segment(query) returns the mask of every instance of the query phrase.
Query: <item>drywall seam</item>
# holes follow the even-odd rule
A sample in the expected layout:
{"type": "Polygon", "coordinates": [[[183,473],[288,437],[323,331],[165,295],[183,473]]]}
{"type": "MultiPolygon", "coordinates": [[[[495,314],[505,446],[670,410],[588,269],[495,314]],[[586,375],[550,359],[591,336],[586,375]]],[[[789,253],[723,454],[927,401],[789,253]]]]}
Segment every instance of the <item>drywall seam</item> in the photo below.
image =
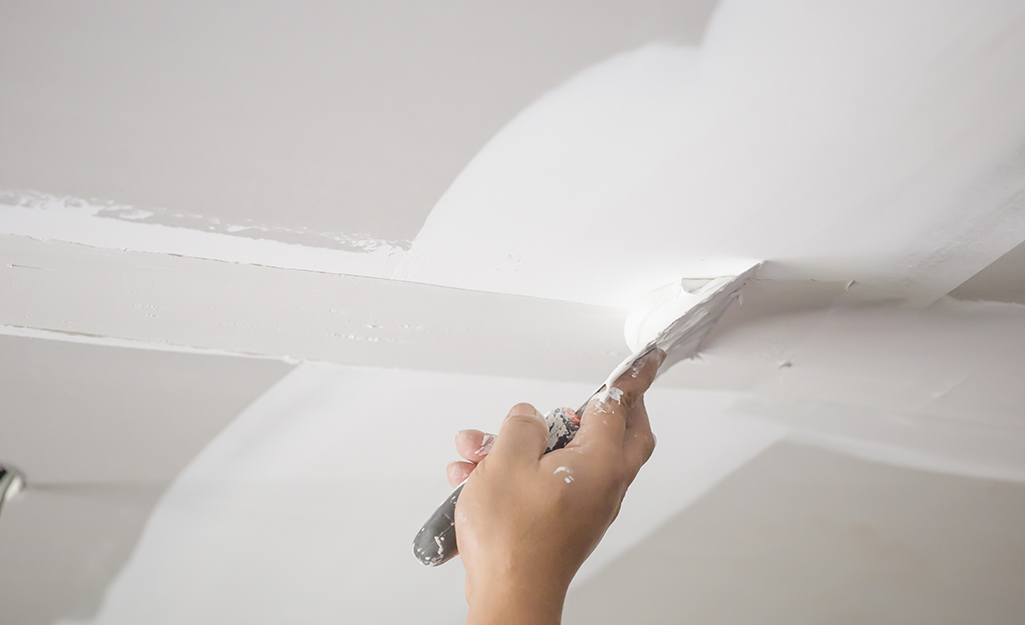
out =
{"type": "MultiPolygon", "coordinates": [[[[774,395],[770,393],[754,393],[738,400],[732,409],[738,414],[787,426],[789,430],[787,440],[824,448],[880,463],[958,476],[1025,483],[1025,457],[1020,453],[1025,446],[1025,423],[1006,424],[981,422],[922,411],[917,412],[864,405],[851,402],[818,400],[810,397],[774,395]]],[[[851,379],[852,386],[861,387],[857,379],[851,379]]]]}
{"type": "Polygon", "coordinates": [[[274,268],[142,252],[113,251],[54,241],[40,242],[23,236],[0,236],[0,324],[145,341],[354,364],[500,373],[530,377],[599,381],[628,353],[620,338],[626,311],[577,304],[437,287],[383,279],[274,268]]]}
{"type": "Polygon", "coordinates": [[[218,232],[138,222],[123,218],[103,217],[104,212],[129,216],[146,214],[130,207],[109,203],[95,203],[79,198],[60,197],[33,191],[8,192],[0,193],[0,234],[16,235],[43,241],[52,240],[80,244],[98,248],[167,254],[212,260],[273,267],[380,278],[390,278],[404,250],[387,242],[367,240],[362,252],[349,251],[285,243],[268,239],[258,239],[218,232]]]}
{"type": "Polygon", "coordinates": [[[156,341],[151,341],[121,338],[69,331],[51,330],[12,325],[0,324],[0,334],[11,336],[111,347],[204,355],[225,356],[281,361],[290,364],[299,364],[301,360],[285,355],[274,355],[200,347],[156,341]]]}
{"type": "Polygon", "coordinates": [[[791,442],[829,450],[868,461],[899,467],[955,476],[1018,483],[1025,483],[1025,469],[1014,467],[960,460],[951,456],[926,452],[890,444],[860,440],[853,437],[839,436],[810,430],[798,427],[792,430],[785,440],[791,442]]]}

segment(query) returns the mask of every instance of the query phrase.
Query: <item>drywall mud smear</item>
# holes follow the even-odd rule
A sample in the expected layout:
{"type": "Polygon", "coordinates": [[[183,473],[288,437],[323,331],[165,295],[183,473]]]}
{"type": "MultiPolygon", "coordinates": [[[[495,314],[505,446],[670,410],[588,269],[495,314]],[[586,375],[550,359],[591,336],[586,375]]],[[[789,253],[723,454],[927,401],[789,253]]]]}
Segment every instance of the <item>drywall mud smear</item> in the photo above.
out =
{"type": "Polygon", "coordinates": [[[797,0],[734,0],[720,4],[700,49],[653,44],[590,68],[527,108],[487,144],[440,199],[395,276],[422,282],[626,307],[634,296],[680,278],[731,275],[751,259],[771,260],[766,277],[856,281],[888,285],[927,298],[942,295],[1025,239],[1025,219],[1020,205],[1025,166],[1018,150],[1025,137],[1025,4],[993,0],[935,3],[922,0],[817,3],[797,0]]]}
{"type": "MultiPolygon", "coordinates": [[[[274,240],[287,232],[262,230],[258,227],[224,224],[213,218],[205,230],[147,222],[154,212],[115,203],[58,196],[32,191],[0,190],[0,235],[14,235],[44,241],[62,241],[100,248],[167,254],[245,264],[372,277],[389,277],[405,250],[388,242],[365,237],[351,237],[321,233],[321,238],[334,239],[344,249],[332,249],[274,240]]],[[[298,233],[309,239],[309,233],[298,233]]]]}

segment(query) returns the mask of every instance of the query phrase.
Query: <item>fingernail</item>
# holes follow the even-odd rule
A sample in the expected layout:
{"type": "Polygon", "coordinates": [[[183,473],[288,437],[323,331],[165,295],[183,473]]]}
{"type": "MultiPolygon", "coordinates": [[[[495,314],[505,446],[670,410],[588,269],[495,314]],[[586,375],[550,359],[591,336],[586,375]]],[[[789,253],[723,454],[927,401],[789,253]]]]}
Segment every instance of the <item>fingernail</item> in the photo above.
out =
{"type": "Polygon", "coordinates": [[[649,360],[657,359],[660,365],[665,360],[666,356],[666,352],[661,349],[662,348],[654,347],[652,349],[644,354],[640,360],[646,364],[649,360]]]}
{"type": "Polygon", "coordinates": [[[525,416],[534,417],[544,421],[544,416],[535,409],[532,405],[525,403],[521,403],[514,406],[509,413],[510,416],[525,416]]]}
{"type": "Polygon", "coordinates": [[[495,435],[485,434],[482,440],[482,444],[480,448],[476,452],[478,456],[486,456],[490,452],[493,447],[496,438],[495,435]]]}

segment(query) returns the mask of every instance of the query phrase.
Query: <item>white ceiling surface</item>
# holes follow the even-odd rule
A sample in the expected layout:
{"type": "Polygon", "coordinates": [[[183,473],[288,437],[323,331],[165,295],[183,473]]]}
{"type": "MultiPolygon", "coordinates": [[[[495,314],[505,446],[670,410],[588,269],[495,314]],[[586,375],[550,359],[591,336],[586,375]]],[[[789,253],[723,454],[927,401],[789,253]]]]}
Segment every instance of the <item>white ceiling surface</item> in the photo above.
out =
{"type": "MultiPolygon", "coordinates": [[[[727,2],[716,12],[701,47],[649,45],[595,65],[536,101],[502,129],[458,176],[430,214],[408,253],[388,232],[417,229],[429,205],[392,212],[376,206],[368,219],[380,228],[337,233],[338,219],[356,219],[361,210],[312,203],[278,204],[274,214],[302,220],[288,228],[298,239],[271,226],[254,230],[238,220],[250,204],[220,201],[199,220],[164,219],[152,200],[39,180],[22,171],[61,173],[50,153],[21,155],[14,140],[2,143],[11,163],[0,183],[10,189],[0,204],[0,232],[91,245],[404,280],[621,307],[629,306],[639,293],[680,277],[726,274],[754,259],[769,261],[766,277],[857,281],[929,301],[951,290],[1025,240],[1022,200],[1025,80],[1025,29],[1020,2],[955,2],[938,8],[927,2],[814,4],[782,0],[774,3],[727,2]],[[324,233],[365,244],[325,243],[324,233]]],[[[8,132],[53,132],[53,120],[35,118],[48,108],[24,103],[9,116],[8,132]]],[[[104,159],[89,158],[90,180],[114,178],[142,186],[146,178],[104,159]]],[[[73,117],[81,128],[104,127],[107,108],[88,115],[76,104],[73,117]]],[[[302,160],[291,151],[276,151],[270,163],[284,172],[302,160]]],[[[35,66],[34,56],[9,67],[14,85],[35,66]]],[[[225,141],[241,152],[224,160],[234,162],[256,152],[244,141],[225,141]]],[[[67,79],[43,74],[48,89],[66,88],[67,79]]],[[[274,179],[257,168],[247,180],[262,184],[274,179]]],[[[205,189],[189,175],[173,186],[205,189]]],[[[138,135],[126,134],[132,145],[149,145],[138,135]]],[[[35,90],[14,88],[15,102],[35,90]]],[[[237,97],[257,97],[242,83],[237,97]]],[[[665,39],[656,28],[645,41],[665,39]]]]}
{"type": "Polygon", "coordinates": [[[1025,4],[1005,0],[935,4],[927,0],[830,3],[743,0],[721,3],[699,49],[654,44],[595,65],[534,103],[501,131],[462,172],[431,213],[396,275],[416,281],[617,306],[679,277],[731,275],[754,259],[771,261],[763,275],[788,279],[857,280],[928,300],[942,296],[1025,239],[1025,4]]]}
{"type": "Polygon", "coordinates": [[[211,261],[163,254],[112,251],[61,242],[0,235],[0,294],[6,302],[0,310],[0,322],[10,334],[39,330],[94,338],[113,337],[151,346],[200,348],[231,353],[365,365],[480,373],[581,381],[601,380],[629,352],[621,337],[626,311],[582,304],[446,288],[361,277],[211,261]]]}
{"type": "Polygon", "coordinates": [[[423,571],[408,553],[413,532],[446,492],[442,473],[456,428],[495,426],[510,404],[527,399],[543,409],[579,403],[621,358],[624,310],[639,292],[682,276],[714,275],[750,258],[771,261],[709,337],[701,359],[680,364],[660,380],[649,404],[660,447],[630,494],[628,505],[579,582],[603,579],[597,571],[764,449],[784,439],[898,467],[956,476],[977,487],[1025,481],[1025,397],[1017,380],[1025,369],[1025,306],[945,299],[962,282],[966,299],[1014,299],[1023,268],[1014,251],[1025,239],[1023,139],[1025,135],[1025,7],[1016,2],[898,3],[723,2],[698,48],[651,41],[697,42],[707,6],[592,9],[569,6],[536,56],[501,37],[527,36],[540,5],[490,30],[495,14],[455,4],[393,32],[382,9],[304,8],[288,15],[263,6],[240,22],[215,7],[147,12],[111,5],[96,13],[51,18],[35,5],[6,5],[2,84],[21,85],[4,98],[0,143],[0,204],[0,333],[98,344],[104,358],[126,358],[117,346],[306,361],[244,411],[185,468],[155,508],[137,548],[107,594],[96,623],[168,622],[394,620],[451,621],[463,612],[458,565],[423,571]],[[360,38],[366,65],[334,35],[335,11],[351,11],[386,39],[360,38]],[[619,51],[536,101],[500,131],[456,178],[458,170],[506,120],[564,77],[619,51]],[[332,59],[369,90],[318,86],[332,59]],[[425,39],[401,54],[389,43],[414,31],[425,39]],[[448,11],[483,22],[461,30],[447,22],[448,11]],[[457,58],[486,73],[445,73],[457,58]],[[455,177],[406,252],[432,201],[455,177]],[[334,113],[343,93],[365,94],[334,113]],[[586,13],[590,31],[565,24],[586,13]],[[385,599],[394,587],[405,587],[403,601],[385,599]]]}
{"type": "MultiPolygon", "coordinates": [[[[302,365],[241,414],[178,478],[156,509],[133,556],[111,588],[95,623],[279,622],[292,620],[301,612],[303,622],[403,622],[414,617],[426,623],[454,622],[466,613],[462,597],[463,570],[457,562],[428,571],[411,556],[410,543],[420,524],[448,492],[441,476],[450,457],[453,432],[471,422],[494,432],[510,404],[529,396],[540,406],[573,405],[593,392],[592,385],[497,377],[359,368],[307,363],[302,365]],[[386,601],[381,588],[402,588],[402,601],[386,601]]],[[[648,397],[665,449],[631,490],[631,501],[580,578],[584,579],[724,476],[780,438],[786,428],[724,413],[733,394],[663,388],[648,397]]]]}
{"type": "Polygon", "coordinates": [[[191,0],[169,4],[141,4],[127,0],[104,0],[83,4],[54,1],[14,0],[0,6],[0,188],[33,189],[57,195],[113,201],[129,209],[108,211],[111,217],[340,249],[407,248],[436,200],[482,145],[522,108],[587,65],[653,40],[690,44],[699,42],[715,0],[564,1],[554,4],[537,0],[478,3],[471,0],[444,0],[432,3],[361,1],[235,2],[191,0]]]}
{"type": "MultiPolygon", "coordinates": [[[[158,503],[137,546],[93,619],[61,622],[279,622],[301,611],[304,622],[335,622],[338,618],[451,622],[463,614],[459,565],[426,571],[410,555],[409,542],[423,518],[446,494],[441,470],[451,455],[452,432],[469,424],[494,431],[508,406],[526,397],[543,409],[577,403],[594,389],[592,384],[522,378],[303,363],[240,414],[189,464],[158,503]],[[381,587],[403,587],[405,602],[381,601],[381,587]]],[[[986,401],[993,384],[1008,384],[1025,368],[1025,313],[1020,306],[942,301],[926,309],[835,305],[849,292],[834,284],[830,307],[795,310],[795,292],[807,283],[793,283],[788,297],[780,297],[779,283],[761,282],[746,290],[743,304],[728,311],[701,360],[681,364],[658,383],[647,399],[660,447],[631,490],[623,512],[576,582],[583,587],[637,544],[759,453],[781,440],[810,444],[882,464],[955,476],[984,490],[998,483],[1025,483],[1025,430],[1020,422],[1021,402],[1005,394],[986,401]],[[917,369],[925,359],[936,363],[927,371],[917,369]],[[698,388],[672,388],[674,382],[698,388]]],[[[862,560],[834,566],[820,583],[859,573],[862,560]]],[[[889,536],[893,500],[879,511],[880,532],[889,536]]],[[[963,593],[975,597],[982,590],[974,585],[963,593]]],[[[864,488],[860,478],[848,476],[852,484],[864,488]]]]}
{"type": "Polygon", "coordinates": [[[1025,558],[1021,557],[1025,542],[1020,520],[1025,513],[1025,486],[901,470],[782,442],[764,453],[595,577],[578,587],[568,598],[564,623],[633,622],[653,625],[689,623],[756,623],[764,625],[807,623],[899,625],[1020,624],[1025,610],[1025,558]]]}
{"type": "Polygon", "coordinates": [[[159,352],[155,350],[76,345],[69,342],[0,336],[0,458],[29,475],[29,487],[4,508],[0,531],[0,622],[22,625],[47,625],[65,617],[89,618],[100,608],[107,586],[122,569],[164,491],[200,450],[268,387],[287,374],[292,367],[276,360],[159,352]]]}

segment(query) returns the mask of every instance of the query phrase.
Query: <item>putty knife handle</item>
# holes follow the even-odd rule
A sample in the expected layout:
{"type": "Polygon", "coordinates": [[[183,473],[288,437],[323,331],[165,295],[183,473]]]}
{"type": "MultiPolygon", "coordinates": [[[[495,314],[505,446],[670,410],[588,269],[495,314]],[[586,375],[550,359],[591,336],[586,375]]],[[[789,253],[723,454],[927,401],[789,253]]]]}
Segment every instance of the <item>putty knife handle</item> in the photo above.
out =
{"type": "Polygon", "coordinates": [[[423,564],[429,566],[435,566],[445,563],[458,553],[456,541],[455,518],[455,509],[458,498],[465,483],[464,480],[436,510],[419,531],[413,542],[413,552],[416,558],[423,564]]]}
{"type": "MultiPolygon", "coordinates": [[[[436,510],[418,532],[413,542],[413,554],[423,564],[429,566],[437,566],[446,562],[458,553],[455,524],[455,508],[465,481],[463,481],[436,510]]],[[[579,427],[578,415],[582,414],[586,403],[575,413],[564,408],[557,408],[544,417],[550,431],[546,453],[563,447],[572,440],[579,427]]]]}

